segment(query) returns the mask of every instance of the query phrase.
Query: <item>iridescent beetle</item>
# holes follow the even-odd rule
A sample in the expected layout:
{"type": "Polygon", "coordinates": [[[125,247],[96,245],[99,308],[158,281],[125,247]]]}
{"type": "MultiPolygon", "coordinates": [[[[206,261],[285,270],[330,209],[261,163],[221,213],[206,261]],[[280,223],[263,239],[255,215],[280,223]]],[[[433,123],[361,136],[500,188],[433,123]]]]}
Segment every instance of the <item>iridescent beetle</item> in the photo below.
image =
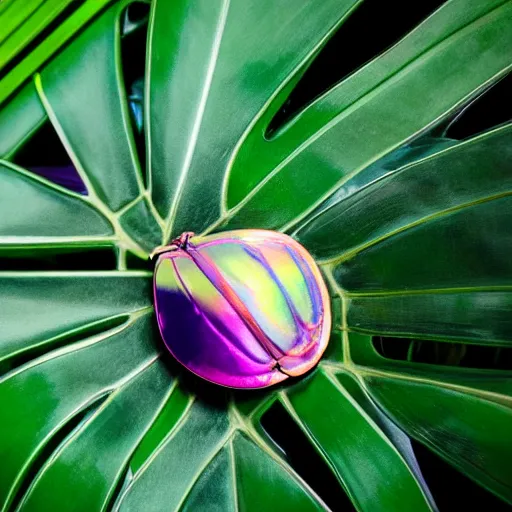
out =
{"type": "Polygon", "coordinates": [[[298,376],[308,371],[318,362],[328,343],[331,325],[330,301],[326,287],[319,270],[309,253],[293,239],[283,234],[261,230],[239,230],[196,238],[193,233],[184,233],[170,245],[156,250],[152,256],[157,256],[154,277],[154,299],[159,328],[165,344],[177,360],[194,373],[207,380],[224,386],[238,388],[258,388],[272,385],[292,376],[298,376]]]}

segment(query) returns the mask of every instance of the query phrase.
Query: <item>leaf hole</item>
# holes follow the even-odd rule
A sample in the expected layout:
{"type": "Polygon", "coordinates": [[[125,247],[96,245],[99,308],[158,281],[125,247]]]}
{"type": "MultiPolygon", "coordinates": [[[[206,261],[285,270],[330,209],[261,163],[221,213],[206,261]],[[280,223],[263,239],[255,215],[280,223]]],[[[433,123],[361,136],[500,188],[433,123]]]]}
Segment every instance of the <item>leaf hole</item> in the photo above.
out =
{"type": "Polygon", "coordinates": [[[423,0],[419,2],[404,0],[383,1],[379,0],[363,0],[320,51],[299,81],[283,105],[270,122],[265,135],[269,138],[303,109],[324,93],[395,44],[444,3],[447,0],[423,0]]]}
{"type": "Polygon", "coordinates": [[[308,438],[279,401],[275,401],[262,415],[260,419],[261,426],[285,459],[298,475],[311,487],[333,512],[340,511],[356,511],[353,505],[332,471],[316,450],[308,438]]]}
{"type": "Polygon", "coordinates": [[[512,348],[508,347],[472,344],[468,343],[402,338],[374,336],[372,341],[375,349],[380,355],[388,359],[421,363],[425,364],[489,370],[503,370],[508,371],[512,370],[512,348]]]}
{"type": "Polygon", "coordinates": [[[64,248],[43,247],[39,248],[29,247],[11,248],[3,248],[0,252],[0,271],[20,271],[24,270],[35,271],[55,271],[53,270],[83,271],[115,270],[117,267],[116,252],[113,246],[103,246],[105,247],[84,248],[62,247],[64,248]]]}
{"type": "Polygon", "coordinates": [[[146,171],[145,166],[146,154],[144,130],[144,81],[146,57],[147,33],[150,5],[143,2],[134,2],[127,6],[121,16],[121,58],[124,83],[130,116],[131,125],[141,169],[145,177],[146,171]]]}
{"type": "Polygon", "coordinates": [[[491,510],[495,512],[510,512],[512,507],[498,497],[458,471],[441,457],[412,438],[411,444],[424,478],[440,511],[441,512],[450,512],[456,510],[491,510]]]}
{"type": "Polygon", "coordinates": [[[132,481],[134,475],[128,463],[123,470],[121,475],[114,487],[111,493],[106,506],[105,506],[104,510],[109,511],[117,510],[115,509],[119,499],[123,496],[123,494],[126,490],[132,481]]]}
{"type": "Polygon", "coordinates": [[[132,3],[125,8],[122,15],[122,35],[126,36],[137,30],[143,25],[147,25],[149,19],[150,5],[147,3],[142,1],[138,1],[132,3]]]}
{"type": "Polygon", "coordinates": [[[154,262],[148,259],[144,259],[138,256],[130,251],[127,251],[126,256],[126,264],[128,269],[133,270],[140,270],[149,271],[153,272],[154,268],[154,262]]]}
{"type": "Polygon", "coordinates": [[[512,73],[508,73],[507,75],[491,85],[462,109],[457,114],[449,123],[444,135],[449,138],[460,140],[469,138],[483,132],[512,121],[512,103],[511,99],[512,83],[512,73]]]}
{"type": "Polygon", "coordinates": [[[34,134],[15,154],[13,160],[14,163],[56,184],[83,195],[87,195],[87,189],[76,169],[50,121],[46,121],[42,125],[34,134]]]}
{"type": "Polygon", "coordinates": [[[54,434],[50,440],[32,462],[30,463],[28,471],[21,485],[18,489],[11,504],[8,508],[9,512],[16,510],[35,479],[42,469],[44,465],[53,454],[60,449],[60,448],[72,434],[82,426],[101,406],[108,399],[109,393],[108,392],[96,398],[70,419],[54,434]]]}

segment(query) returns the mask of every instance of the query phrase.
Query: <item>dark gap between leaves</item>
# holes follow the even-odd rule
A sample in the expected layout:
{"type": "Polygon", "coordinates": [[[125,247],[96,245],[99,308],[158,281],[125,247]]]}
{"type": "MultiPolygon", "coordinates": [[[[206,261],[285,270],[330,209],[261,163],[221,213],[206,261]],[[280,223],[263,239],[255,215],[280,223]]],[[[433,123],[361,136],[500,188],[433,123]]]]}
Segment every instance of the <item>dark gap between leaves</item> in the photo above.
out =
{"type": "Polygon", "coordinates": [[[23,480],[22,484],[16,492],[13,500],[11,504],[7,509],[8,512],[15,511],[27,492],[30,486],[42,469],[47,460],[56,452],[69,436],[90,418],[101,406],[108,399],[109,393],[106,393],[101,396],[96,398],[96,400],[74,416],[56,432],[42,450],[30,464],[28,471],[23,480]]]}
{"type": "Polygon", "coordinates": [[[153,272],[154,268],[154,262],[148,259],[143,259],[128,250],[126,253],[126,265],[128,269],[133,270],[141,270],[153,272]]]}
{"type": "Polygon", "coordinates": [[[116,504],[116,502],[131,482],[133,475],[130,468],[129,460],[123,469],[118,481],[117,481],[105,507],[104,510],[109,511],[113,511],[116,504]]]}
{"type": "Polygon", "coordinates": [[[51,352],[59,348],[80,342],[86,339],[118,327],[128,320],[129,316],[121,316],[99,321],[79,328],[79,332],[65,333],[57,337],[52,341],[42,345],[30,347],[18,353],[12,354],[0,362],[0,377],[12,371],[35,359],[51,352]]]}
{"type": "Polygon", "coordinates": [[[404,0],[383,1],[379,0],[365,0],[354,11],[319,52],[283,105],[270,122],[265,135],[269,138],[293,117],[326,91],[352,74],[369,61],[376,57],[395,44],[443,4],[446,0],[423,0],[419,2],[404,0]]]}
{"type": "Polygon", "coordinates": [[[8,62],[0,71],[0,80],[5,77],[8,73],[24,60],[32,51],[48,38],[50,34],[66,21],[66,19],[72,16],[87,0],[74,0],[62,10],[60,14],[50,23],[29,43],[8,62]]]}
{"type": "Polygon", "coordinates": [[[282,453],[287,461],[297,474],[311,487],[333,512],[340,511],[355,511],[354,507],[344,490],[329,467],[315,449],[307,437],[279,401],[275,401],[261,417],[260,422],[261,426],[282,453]]]}
{"type": "Polygon", "coordinates": [[[150,5],[147,1],[134,1],[125,8],[122,15],[122,35],[125,36],[139,29],[143,25],[147,25],[149,19],[150,5]]]}
{"type": "Polygon", "coordinates": [[[490,86],[476,98],[462,108],[452,119],[449,123],[445,133],[446,137],[460,140],[468,138],[506,123],[512,121],[512,73],[508,73],[505,77],[490,86]]]}
{"type": "Polygon", "coordinates": [[[121,54],[124,85],[128,102],[132,130],[134,137],[141,169],[145,177],[146,174],[146,154],[144,130],[144,84],[148,22],[150,6],[142,2],[134,2],[126,7],[121,16],[121,54]]]}
{"type": "Polygon", "coordinates": [[[458,471],[438,455],[415,440],[411,439],[412,447],[424,478],[438,507],[440,512],[451,512],[457,510],[487,510],[495,512],[512,512],[511,506],[489,491],[458,471]]]}
{"type": "Polygon", "coordinates": [[[14,155],[13,162],[14,163],[30,171],[70,190],[83,195],[87,195],[87,189],[70,158],[56,131],[48,119],[14,155]]]}
{"type": "Polygon", "coordinates": [[[375,349],[380,355],[388,359],[406,361],[427,364],[479,369],[512,370],[512,348],[487,345],[483,345],[455,342],[445,342],[430,340],[420,340],[405,338],[374,336],[372,341],[375,349]]]}
{"type": "Polygon", "coordinates": [[[54,270],[69,271],[88,271],[115,270],[117,266],[116,253],[114,247],[76,248],[69,247],[65,248],[58,248],[46,247],[44,248],[31,248],[3,249],[0,253],[0,271],[50,271],[54,270]]]}

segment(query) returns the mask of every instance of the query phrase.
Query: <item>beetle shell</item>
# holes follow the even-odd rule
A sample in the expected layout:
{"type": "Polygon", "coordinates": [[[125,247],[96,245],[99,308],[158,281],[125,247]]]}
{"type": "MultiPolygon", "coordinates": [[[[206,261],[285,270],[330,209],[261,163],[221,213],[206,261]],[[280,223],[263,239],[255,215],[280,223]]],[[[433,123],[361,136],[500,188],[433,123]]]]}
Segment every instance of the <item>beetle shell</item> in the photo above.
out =
{"type": "Polygon", "coordinates": [[[287,235],[263,230],[238,230],[204,237],[190,237],[186,233],[160,254],[156,263],[154,278],[155,305],[160,332],[167,347],[177,360],[194,373],[207,380],[224,386],[238,388],[262,388],[307,372],[318,362],[328,343],[331,325],[330,300],[320,272],[313,259],[303,247],[287,235]]]}

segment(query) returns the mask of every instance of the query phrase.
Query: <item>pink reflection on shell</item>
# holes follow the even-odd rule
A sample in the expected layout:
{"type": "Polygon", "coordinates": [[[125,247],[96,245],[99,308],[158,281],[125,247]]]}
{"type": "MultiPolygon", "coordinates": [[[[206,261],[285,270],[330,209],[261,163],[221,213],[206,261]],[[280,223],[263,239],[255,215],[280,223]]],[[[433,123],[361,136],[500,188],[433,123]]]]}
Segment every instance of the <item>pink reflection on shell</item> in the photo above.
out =
{"type": "Polygon", "coordinates": [[[155,306],[161,335],[167,347],[177,360],[194,373],[207,380],[224,386],[236,388],[259,388],[273,385],[290,377],[302,375],[317,364],[327,345],[331,326],[330,300],[320,272],[313,259],[303,247],[287,235],[265,230],[238,230],[202,237],[185,233],[168,247],[160,250],[155,268],[154,283],[155,306]]]}

